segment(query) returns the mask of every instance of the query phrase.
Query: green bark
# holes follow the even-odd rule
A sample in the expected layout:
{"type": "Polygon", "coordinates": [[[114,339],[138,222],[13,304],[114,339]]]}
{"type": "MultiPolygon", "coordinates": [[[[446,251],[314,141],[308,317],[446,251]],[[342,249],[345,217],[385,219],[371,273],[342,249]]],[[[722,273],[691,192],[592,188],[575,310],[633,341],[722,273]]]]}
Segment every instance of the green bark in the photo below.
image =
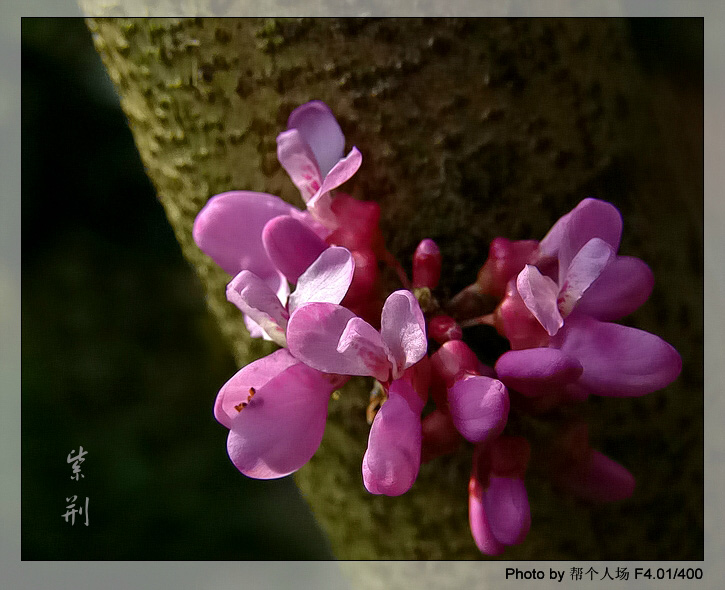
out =
{"type": "MultiPolygon", "coordinates": [[[[702,559],[702,350],[701,151],[683,119],[658,124],[679,110],[677,93],[663,83],[652,111],[653,79],[642,77],[633,60],[625,23],[615,20],[296,19],[188,20],[89,19],[94,42],[119,93],[143,161],[185,254],[205,285],[209,305],[241,366],[271,351],[270,345],[249,338],[239,312],[223,298],[228,277],[197,249],[191,237],[193,219],[210,196],[233,188],[269,192],[302,207],[298,193],[277,162],[275,140],[292,108],[314,98],[326,101],[338,118],[349,144],[360,148],[365,162],[348,189],[356,197],[381,203],[386,244],[408,270],[415,245],[425,236],[437,240],[445,259],[440,294],[443,299],[473,281],[492,237],[541,238],[555,220],[587,195],[609,200],[620,208],[626,221],[621,253],[640,256],[652,266],[658,281],[653,297],[628,323],[657,333],[677,347],[686,362],[680,380],[665,390],[639,399],[592,399],[580,410],[590,418],[593,445],[627,466],[639,480],[634,498],[616,506],[592,507],[557,494],[536,466],[538,439],[548,435],[547,419],[512,420],[510,432],[536,433],[531,471],[527,479],[533,523],[526,542],[505,552],[506,559],[702,559]]],[[[470,538],[467,517],[467,485],[470,469],[470,449],[425,464],[413,489],[397,499],[370,495],[363,489],[360,466],[369,433],[364,414],[371,382],[355,378],[331,404],[322,448],[295,478],[340,559],[475,559],[481,557],[470,538]]],[[[497,338],[482,327],[466,335],[477,350],[491,350],[497,338]]]]}

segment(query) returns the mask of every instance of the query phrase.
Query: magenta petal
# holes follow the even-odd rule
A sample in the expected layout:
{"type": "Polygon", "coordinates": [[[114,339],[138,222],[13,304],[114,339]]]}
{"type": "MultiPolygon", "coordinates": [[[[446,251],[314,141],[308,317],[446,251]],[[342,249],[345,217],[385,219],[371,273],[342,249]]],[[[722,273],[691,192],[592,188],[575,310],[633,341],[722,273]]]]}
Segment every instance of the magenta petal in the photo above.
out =
{"type": "Polygon", "coordinates": [[[383,340],[389,349],[394,362],[392,379],[397,379],[403,371],[417,362],[427,353],[427,341],[424,316],[417,300],[411,292],[406,290],[398,290],[389,295],[383,307],[381,318],[381,332],[383,340]]]}
{"type": "Polygon", "coordinates": [[[248,400],[250,388],[261,389],[268,381],[281,373],[290,366],[299,362],[285,349],[279,349],[273,353],[249,364],[241,369],[222,387],[217,396],[214,408],[214,415],[217,421],[229,429],[233,420],[239,413],[234,407],[248,400]]]}
{"type": "Polygon", "coordinates": [[[560,272],[567,268],[579,250],[593,238],[600,238],[610,246],[616,254],[619,247],[622,231],[622,217],[617,208],[611,204],[597,199],[587,198],[580,202],[568,218],[562,238],[558,256],[560,272]]]}
{"type": "Polygon", "coordinates": [[[376,415],[371,428],[367,449],[363,458],[362,469],[364,485],[370,493],[397,496],[409,490],[417,477],[420,465],[422,433],[420,416],[413,411],[405,400],[391,389],[390,395],[376,415]]]}
{"type": "Polygon", "coordinates": [[[317,163],[323,179],[333,167],[343,156],[345,139],[340,127],[330,108],[324,103],[320,101],[311,101],[296,108],[290,115],[288,121],[288,129],[296,129],[314,154],[317,163]]]}
{"type": "Polygon", "coordinates": [[[535,266],[527,264],[517,277],[516,284],[517,289],[525,305],[544,328],[550,336],[556,334],[564,323],[559,310],[557,302],[559,287],[551,278],[541,274],[535,266]]]}
{"type": "Polygon", "coordinates": [[[505,545],[515,545],[521,543],[528,533],[531,522],[530,508],[524,482],[518,478],[501,477],[490,475],[488,488],[483,491],[483,504],[493,536],[501,543],[505,545]]]}
{"type": "Polygon", "coordinates": [[[584,294],[577,304],[577,311],[603,321],[612,321],[622,318],[638,309],[648,298],[652,291],[654,284],[654,277],[650,268],[641,259],[625,256],[618,256],[605,268],[601,275],[584,294]]]}
{"type": "MultiPolygon", "coordinates": [[[[369,364],[377,364],[379,358],[387,359],[386,351],[381,348],[370,351],[371,356],[364,358],[359,355],[360,347],[349,346],[343,353],[337,349],[343,335],[347,329],[346,339],[352,337],[348,324],[353,318],[360,332],[370,333],[358,323],[362,321],[346,308],[330,303],[310,303],[299,308],[291,315],[287,330],[287,341],[291,353],[309,366],[325,372],[346,375],[378,376],[371,372],[369,364]]],[[[368,327],[374,332],[374,328],[368,327]]],[[[368,339],[368,343],[374,342],[368,339]]]]}
{"type": "Polygon", "coordinates": [[[584,499],[595,502],[611,502],[620,501],[628,498],[633,494],[636,483],[632,474],[620,464],[596,450],[591,450],[588,456],[584,462],[571,464],[569,469],[557,475],[557,484],[567,491],[584,499]]]}
{"type": "Polygon", "coordinates": [[[298,130],[293,129],[280,133],[277,138],[277,155],[281,165],[286,171],[295,185],[299,190],[304,201],[308,202],[311,197],[316,194],[321,185],[323,176],[320,171],[317,162],[313,153],[298,130]]]}
{"type": "Polygon", "coordinates": [[[299,220],[291,216],[280,216],[271,220],[265,225],[262,235],[264,247],[271,261],[276,267],[292,283],[297,283],[300,276],[328,246],[312,229],[299,220]]]}
{"type": "Polygon", "coordinates": [[[535,396],[563,391],[565,385],[575,382],[579,378],[583,371],[582,365],[574,356],[566,354],[560,350],[551,348],[531,348],[505,352],[497,361],[495,367],[496,375],[506,386],[527,396],[535,396]]]}
{"type": "Polygon", "coordinates": [[[611,323],[600,322],[576,312],[569,317],[566,325],[553,344],[558,346],[563,353],[577,358],[583,367],[583,372],[577,384],[591,394],[616,397],[639,396],[661,389],[673,381],[679,375],[682,365],[681,357],[673,347],[659,337],[644,331],[629,327],[611,323]]]}
{"type": "Polygon", "coordinates": [[[259,479],[270,479],[282,477],[296,471],[310,459],[319,446],[324,432],[328,401],[334,387],[331,381],[323,374],[299,363],[289,367],[257,390],[247,404],[233,420],[227,443],[228,454],[235,465],[244,475],[259,479]]]}
{"type": "Polygon", "coordinates": [[[484,554],[493,556],[502,554],[506,547],[496,539],[491,530],[489,517],[487,516],[483,501],[483,491],[481,483],[473,476],[469,483],[469,524],[474,541],[479,550],[484,554]]]}
{"type": "Polygon", "coordinates": [[[289,315],[277,296],[264,281],[251,272],[243,270],[228,285],[226,291],[227,299],[236,306],[259,326],[270,338],[281,346],[286,346],[285,331],[289,315]]]}
{"type": "Polygon", "coordinates": [[[295,291],[290,295],[288,308],[291,312],[305,304],[315,302],[340,304],[348,290],[353,278],[355,264],[351,254],[347,249],[340,247],[329,247],[323,251],[305,271],[299,277],[295,291]]]}
{"type": "Polygon", "coordinates": [[[367,375],[372,376],[382,382],[388,381],[391,365],[386,347],[379,333],[369,324],[360,318],[354,317],[347,324],[339,340],[337,347],[337,352],[345,356],[352,362],[357,361],[356,372],[350,374],[367,375]]]}
{"type": "Polygon", "coordinates": [[[262,243],[262,230],[269,220],[280,215],[289,215],[295,208],[277,197],[268,194],[245,191],[232,191],[213,196],[196,217],[193,228],[193,238],[201,250],[209,256],[227,273],[234,276],[242,270],[250,270],[267,282],[276,291],[279,280],[277,271],[269,259],[262,243]]]}
{"type": "Polygon", "coordinates": [[[560,281],[560,291],[558,299],[559,310],[563,318],[568,316],[583,295],[602,273],[615,257],[614,251],[607,243],[598,238],[593,238],[581,248],[563,274],[563,278],[560,281]]]}
{"type": "Polygon", "coordinates": [[[482,376],[473,376],[456,381],[448,391],[448,403],[450,415],[457,430],[470,442],[480,442],[497,435],[502,431],[507,421],[509,409],[509,399],[507,389],[501,381],[482,376]]]}

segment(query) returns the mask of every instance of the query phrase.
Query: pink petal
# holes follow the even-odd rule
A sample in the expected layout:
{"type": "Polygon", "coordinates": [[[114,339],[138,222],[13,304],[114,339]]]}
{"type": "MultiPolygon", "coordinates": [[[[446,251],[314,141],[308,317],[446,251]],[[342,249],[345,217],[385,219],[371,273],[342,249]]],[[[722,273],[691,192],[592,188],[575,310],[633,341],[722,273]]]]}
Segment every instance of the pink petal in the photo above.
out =
{"type": "Polygon", "coordinates": [[[270,284],[275,291],[279,285],[279,274],[267,255],[261,240],[263,228],[269,220],[280,215],[289,215],[295,208],[272,195],[247,191],[232,191],[213,196],[196,217],[193,228],[193,238],[201,250],[209,256],[227,273],[234,276],[242,270],[249,270],[270,284]]]}
{"type": "Polygon", "coordinates": [[[654,276],[649,267],[641,259],[625,256],[618,256],[605,268],[601,275],[584,294],[577,304],[578,311],[602,321],[612,321],[622,318],[638,309],[648,298],[652,291],[654,284],[654,276]]]}
{"type": "Polygon", "coordinates": [[[345,139],[338,123],[332,112],[326,104],[320,101],[311,101],[296,108],[290,115],[288,121],[288,129],[296,129],[313,153],[320,170],[320,174],[324,178],[343,155],[345,139]]]}
{"type": "Polygon", "coordinates": [[[280,216],[271,220],[265,225],[262,235],[264,247],[271,261],[276,267],[292,284],[297,283],[300,276],[328,246],[314,231],[302,222],[291,216],[280,216]]]}
{"type": "Polygon", "coordinates": [[[430,239],[424,239],[417,247],[414,253],[413,260],[413,287],[427,287],[433,290],[437,286],[440,278],[442,262],[442,257],[439,249],[436,243],[430,239]]]}
{"type": "Polygon", "coordinates": [[[678,377],[682,366],[681,357],[673,347],[655,335],[633,328],[611,323],[600,322],[576,312],[570,316],[565,327],[552,343],[566,354],[577,358],[583,367],[583,373],[576,384],[591,394],[616,397],[639,396],[661,389],[678,377]]]}
{"type": "Polygon", "coordinates": [[[329,247],[323,251],[301,275],[298,280],[296,290],[289,296],[289,308],[290,312],[307,303],[317,302],[338,304],[343,299],[349,288],[353,278],[355,264],[351,253],[343,247],[329,247]]]}
{"type": "MultiPolygon", "coordinates": [[[[390,395],[376,415],[370,431],[368,447],[363,458],[362,470],[364,485],[370,493],[397,496],[407,492],[416,480],[420,466],[422,434],[420,416],[412,410],[403,397],[391,387],[390,395]]],[[[400,381],[400,388],[411,388],[407,382],[400,381]]]]}
{"type": "Polygon", "coordinates": [[[567,384],[575,382],[581,375],[583,371],[582,366],[576,358],[566,354],[560,350],[551,348],[533,348],[506,352],[496,362],[495,369],[497,376],[506,386],[527,396],[536,396],[561,392],[567,384]]]}
{"type": "Polygon", "coordinates": [[[484,554],[493,556],[502,554],[505,550],[505,546],[497,540],[492,531],[490,525],[490,518],[486,513],[483,500],[483,488],[481,482],[473,475],[469,482],[469,524],[474,541],[479,550],[484,554]]]}
{"type": "Polygon", "coordinates": [[[353,147],[347,156],[335,164],[326,176],[317,192],[308,202],[308,208],[314,212],[316,207],[321,207],[318,201],[332,190],[338,187],[351,178],[358,170],[362,162],[362,155],[356,147],[353,147]]]}
{"type": "Polygon", "coordinates": [[[277,155],[280,163],[299,190],[304,201],[308,202],[311,197],[316,194],[321,185],[323,176],[320,172],[315,157],[313,153],[298,130],[292,129],[281,133],[277,136],[277,155]]]}
{"type": "Polygon", "coordinates": [[[433,372],[437,375],[444,381],[446,388],[449,388],[466,374],[480,374],[481,363],[473,351],[461,340],[452,340],[443,344],[436,352],[431,355],[431,364],[433,372]]]}
{"type": "Polygon", "coordinates": [[[620,213],[614,205],[597,199],[587,198],[580,202],[568,218],[562,237],[558,255],[559,261],[560,284],[562,276],[577,253],[591,238],[600,238],[610,246],[616,254],[619,247],[622,231],[622,218],[620,213]]]}
{"type": "Polygon", "coordinates": [[[214,408],[214,415],[217,421],[229,429],[233,420],[239,413],[234,407],[247,400],[250,388],[261,389],[266,383],[289,367],[299,362],[285,349],[279,349],[273,353],[249,364],[241,369],[222,387],[217,396],[214,408]]]}
{"type": "Polygon", "coordinates": [[[556,334],[564,323],[557,304],[559,289],[558,285],[550,278],[541,274],[535,266],[527,265],[518,275],[516,283],[517,289],[525,305],[544,328],[550,336],[556,334]]]}
{"type": "Polygon", "coordinates": [[[471,376],[457,381],[448,391],[448,404],[450,411],[450,415],[458,431],[470,442],[480,442],[491,438],[500,434],[506,424],[509,410],[509,399],[507,390],[501,381],[482,376],[471,376]]]}
{"type": "Polygon", "coordinates": [[[542,257],[557,257],[565,231],[573,211],[571,211],[564,215],[557,220],[539,244],[539,255],[542,257]]]}
{"type": "Polygon", "coordinates": [[[379,335],[375,338],[376,331],[370,326],[364,327],[361,320],[346,308],[330,303],[311,303],[298,308],[291,316],[287,328],[287,339],[290,352],[297,358],[311,367],[327,373],[346,375],[374,376],[385,381],[388,377],[370,369],[370,365],[376,367],[383,363],[387,363],[387,353],[379,335]],[[341,353],[338,347],[341,342],[345,348],[341,353]],[[360,355],[360,350],[365,350],[364,358],[360,355]],[[354,319],[356,320],[348,329],[348,324],[354,319]],[[357,337],[360,341],[353,345],[357,337]],[[345,340],[341,341],[344,334],[345,340]]]}
{"type": "Polygon", "coordinates": [[[286,346],[285,331],[289,315],[275,293],[270,289],[268,285],[253,273],[245,270],[239,273],[228,285],[226,291],[227,299],[236,306],[259,326],[270,338],[281,346],[286,346]]]}
{"type": "Polygon", "coordinates": [[[389,349],[394,363],[392,379],[397,379],[405,369],[416,363],[427,353],[427,341],[424,316],[416,298],[410,291],[400,290],[392,293],[387,299],[382,310],[381,323],[381,332],[383,340],[389,349]]]}
{"type": "Polygon", "coordinates": [[[530,508],[524,482],[518,478],[501,477],[494,475],[490,475],[488,488],[483,491],[483,504],[491,531],[496,540],[505,545],[515,545],[523,542],[530,528],[531,521],[530,508]]]}
{"type": "Polygon", "coordinates": [[[391,366],[386,347],[379,333],[369,324],[358,317],[354,317],[347,324],[338,342],[337,351],[351,360],[357,360],[358,366],[354,374],[367,375],[372,376],[382,382],[388,381],[391,366]]]}
{"type": "Polygon", "coordinates": [[[245,475],[259,479],[270,479],[282,477],[296,471],[310,459],[320,445],[324,431],[328,401],[334,386],[327,376],[298,362],[287,368],[256,391],[246,406],[242,408],[232,422],[227,444],[228,453],[235,466],[245,475]]]}
{"type": "Polygon", "coordinates": [[[558,299],[558,306],[562,317],[568,316],[581,297],[602,273],[615,257],[615,253],[609,244],[598,238],[592,238],[578,251],[564,273],[564,278],[560,286],[560,291],[558,299]]]}
{"type": "Polygon", "coordinates": [[[572,494],[593,502],[611,502],[620,501],[628,498],[633,494],[636,483],[634,478],[628,470],[618,463],[596,450],[590,450],[585,460],[581,462],[571,464],[556,476],[557,485],[572,494]]]}

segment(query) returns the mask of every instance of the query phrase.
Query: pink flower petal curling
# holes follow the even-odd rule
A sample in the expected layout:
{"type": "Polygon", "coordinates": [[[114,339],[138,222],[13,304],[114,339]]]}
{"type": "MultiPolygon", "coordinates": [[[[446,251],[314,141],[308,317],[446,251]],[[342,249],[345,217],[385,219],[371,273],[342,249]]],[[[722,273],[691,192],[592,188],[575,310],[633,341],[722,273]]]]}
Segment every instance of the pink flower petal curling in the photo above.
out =
{"type": "Polygon", "coordinates": [[[322,183],[323,176],[320,171],[314,154],[299,131],[294,128],[283,132],[277,136],[277,152],[278,160],[300,192],[305,204],[316,194],[322,183]]]}
{"type": "Polygon", "coordinates": [[[551,337],[557,333],[564,323],[557,302],[560,287],[550,278],[541,274],[535,266],[527,264],[517,277],[516,284],[517,290],[525,305],[551,337]]]}
{"type": "Polygon", "coordinates": [[[558,349],[548,348],[533,348],[506,352],[498,359],[494,368],[499,379],[508,387],[526,396],[538,396],[546,394],[553,394],[563,390],[564,386],[577,380],[583,372],[583,367],[576,357],[567,354],[558,349]]]}
{"type": "Polygon", "coordinates": [[[290,352],[304,363],[320,371],[344,375],[376,376],[385,382],[389,369],[388,352],[379,335],[372,326],[364,327],[360,322],[365,323],[346,308],[330,303],[309,303],[298,308],[291,315],[287,329],[287,339],[290,352]],[[369,366],[382,367],[383,362],[387,368],[385,376],[374,370],[369,366]],[[364,357],[359,354],[362,349],[368,351],[364,357]],[[353,319],[357,320],[349,328],[348,325],[353,319]],[[360,337],[360,341],[355,345],[355,337],[360,337]],[[338,349],[342,339],[343,351],[338,349]]]}
{"type": "Polygon", "coordinates": [[[226,292],[227,299],[241,310],[245,315],[253,320],[270,338],[281,346],[286,346],[285,331],[289,314],[276,295],[264,281],[251,272],[243,270],[227,285],[226,292]]]}
{"type": "Polygon", "coordinates": [[[393,368],[392,378],[397,379],[403,371],[417,362],[426,354],[428,344],[426,335],[425,320],[418,301],[410,291],[404,290],[398,290],[389,295],[383,307],[381,318],[381,334],[383,339],[390,351],[393,368]]]}
{"type": "Polygon", "coordinates": [[[269,221],[264,227],[262,238],[265,250],[271,261],[276,267],[292,284],[297,283],[300,276],[317,258],[328,246],[311,228],[292,216],[279,216],[269,221]]]}
{"type": "Polygon", "coordinates": [[[501,433],[506,424],[509,411],[509,399],[507,389],[501,381],[482,376],[469,376],[455,382],[448,392],[448,405],[451,418],[458,431],[470,442],[480,442],[491,439],[501,433]]]}
{"type": "Polygon", "coordinates": [[[242,270],[249,270],[270,284],[271,288],[276,291],[278,287],[279,273],[269,259],[262,243],[261,237],[264,226],[271,219],[280,215],[289,215],[294,208],[279,198],[269,194],[246,191],[232,191],[213,196],[196,217],[193,228],[193,238],[201,250],[209,256],[226,272],[232,276],[236,275],[242,270]]]}
{"type": "Polygon", "coordinates": [[[576,385],[592,394],[616,397],[640,396],[663,388],[676,379],[682,368],[682,359],[673,347],[657,336],[641,330],[617,324],[602,322],[575,312],[568,318],[566,326],[551,343],[564,353],[576,358],[584,369],[576,385]]]}
{"type": "Polygon", "coordinates": [[[293,110],[288,119],[288,129],[296,129],[305,143],[313,153],[321,175],[324,178],[343,155],[345,139],[341,129],[330,108],[323,101],[316,100],[305,103],[293,110]]]}
{"type": "Polygon", "coordinates": [[[231,423],[238,414],[235,406],[247,401],[251,388],[260,389],[268,382],[289,367],[300,362],[290,354],[288,350],[283,348],[276,351],[243,367],[221,388],[216,398],[214,409],[214,415],[217,421],[226,427],[231,429],[231,423]]]}
{"type": "Polygon", "coordinates": [[[497,541],[505,545],[515,545],[523,542],[530,528],[531,520],[530,507],[526,490],[523,480],[519,478],[503,477],[495,475],[490,475],[488,486],[483,492],[483,505],[491,532],[497,541]]]}
{"type": "Polygon", "coordinates": [[[320,445],[325,427],[328,400],[334,388],[332,380],[325,375],[300,363],[290,366],[258,389],[232,422],[227,444],[228,453],[233,463],[244,475],[259,479],[272,479],[282,477],[296,471],[310,459],[320,445]]]}
{"type": "Polygon", "coordinates": [[[564,490],[583,499],[593,502],[612,502],[619,501],[629,498],[633,494],[636,484],[635,478],[625,467],[598,451],[590,449],[584,460],[566,465],[555,476],[557,485],[564,490]]]}
{"type": "Polygon", "coordinates": [[[618,209],[613,205],[607,202],[591,198],[587,198],[580,202],[572,211],[567,221],[562,237],[558,254],[559,262],[559,283],[563,284],[565,273],[573,259],[582,247],[593,238],[600,238],[610,246],[616,254],[619,247],[622,233],[622,218],[618,209]]]}
{"type": "Polygon", "coordinates": [[[638,309],[650,297],[654,284],[654,276],[648,265],[638,258],[626,256],[617,256],[603,271],[600,276],[583,295],[577,304],[578,311],[601,321],[614,321],[626,316],[638,309]]]}
{"type": "Polygon", "coordinates": [[[348,290],[353,279],[355,264],[353,257],[347,249],[339,247],[329,247],[323,251],[305,271],[299,277],[295,291],[290,295],[288,307],[290,312],[307,303],[316,302],[337,304],[341,302],[348,290]]]}
{"type": "Polygon", "coordinates": [[[564,282],[560,286],[560,290],[557,302],[562,317],[567,317],[584,294],[614,259],[615,254],[611,246],[599,238],[592,238],[575,255],[564,275],[564,282]]]}
{"type": "Polygon", "coordinates": [[[367,449],[363,458],[362,469],[364,485],[370,493],[397,496],[407,492],[416,480],[420,466],[422,433],[420,415],[412,410],[398,389],[410,389],[409,395],[415,395],[407,381],[399,380],[391,383],[388,400],[383,403],[374,420],[370,431],[367,449]]]}
{"type": "MultiPolygon", "coordinates": [[[[318,202],[331,191],[342,185],[356,173],[362,162],[362,155],[356,147],[353,147],[347,156],[336,163],[323,179],[322,185],[314,196],[310,198],[307,204],[308,208],[314,212],[316,208],[322,205],[318,202]]],[[[326,204],[326,209],[331,207],[331,204],[326,204]]]]}

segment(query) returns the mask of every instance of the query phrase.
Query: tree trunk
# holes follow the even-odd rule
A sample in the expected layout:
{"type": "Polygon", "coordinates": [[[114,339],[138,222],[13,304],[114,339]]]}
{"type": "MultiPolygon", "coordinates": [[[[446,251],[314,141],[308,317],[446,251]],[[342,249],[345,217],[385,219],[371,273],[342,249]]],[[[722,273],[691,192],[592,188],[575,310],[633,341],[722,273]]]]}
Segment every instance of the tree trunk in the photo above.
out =
{"type": "MultiPolygon", "coordinates": [[[[364,164],[348,188],[355,197],[380,202],[386,245],[409,271],[413,250],[422,237],[434,238],[444,255],[441,297],[448,297],[474,280],[492,238],[541,239],[553,222],[587,195],[611,201],[621,209],[625,224],[621,253],[641,257],[652,266],[658,282],[651,300],[628,321],[665,338],[682,353],[685,365],[681,378],[666,390],[638,399],[592,399],[581,409],[590,417],[592,444],[629,468],[639,480],[633,499],[614,506],[592,507],[555,493],[536,465],[536,445],[527,482],[533,522],[527,541],[505,553],[505,559],[702,559],[702,211],[701,146],[697,142],[697,104],[689,110],[694,126],[677,116],[665,127],[656,123],[678,113],[677,93],[662,83],[655,112],[648,101],[656,87],[636,68],[624,20],[313,19],[171,20],[89,19],[94,42],[119,93],[143,161],[184,252],[204,283],[211,309],[241,366],[271,351],[270,345],[249,338],[239,311],[224,299],[227,276],[199,251],[190,237],[193,219],[210,196],[233,188],[269,192],[302,207],[298,193],[277,162],[275,139],[293,108],[311,99],[325,100],[339,120],[349,146],[359,147],[364,164]]],[[[355,378],[331,404],[322,448],[295,478],[340,559],[475,559],[480,557],[469,532],[466,508],[471,449],[424,464],[413,490],[398,498],[369,495],[363,487],[360,467],[369,429],[364,416],[371,382],[355,378]]],[[[497,337],[481,326],[465,336],[477,350],[490,350],[497,337]]],[[[511,423],[511,431],[541,430],[543,419],[511,423]]]]}

